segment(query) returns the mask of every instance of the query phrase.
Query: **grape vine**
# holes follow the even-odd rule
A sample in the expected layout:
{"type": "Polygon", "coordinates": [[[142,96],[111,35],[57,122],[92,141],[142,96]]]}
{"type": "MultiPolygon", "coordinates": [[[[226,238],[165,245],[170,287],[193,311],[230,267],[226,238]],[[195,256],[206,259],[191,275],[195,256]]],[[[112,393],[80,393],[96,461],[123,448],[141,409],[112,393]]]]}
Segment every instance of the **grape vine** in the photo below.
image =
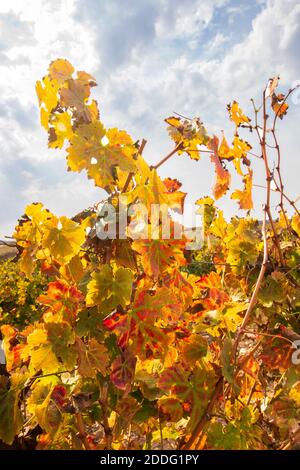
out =
{"type": "Polygon", "coordinates": [[[58,59],[50,64],[47,75],[36,84],[41,124],[48,134],[48,146],[65,150],[68,171],[86,173],[96,186],[106,191],[108,199],[70,218],[55,215],[38,202],[28,205],[13,234],[18,250],[18,259],[0,264],[0,320],[6,363],[0,379],[0,439],[8,445],[25,445],[30,441],[35,449],[290,449],[300,443],[300,322],[300,216],[297,203],[286,194],[281,172],[283,158],[277,138],[277,127],[288,111],[287,101],[293,90],[285,95],[277,92],[278,77],[269,80],[262,94],[262,105],[253,104],[253,118],[246,116],[236,101],[228,104],[228,113],[235,132],[231,145],[224,135],[210,135],[199,117],[191,119],[176,115],[165,119],[173,148],[154,165],[148,165],[143,156],[146,140],[134,141],[126,131],[107,127],[101,121],[97,102],[90,97],[97,80],[86,72],[76,71],[66,59],[58,59]],[[202,213],[204,238],[201,248],[191,252],[186,248],[190,241],[186,235],[177,236],[180,225],[172,217],[173,211],[183,214],[185,195],[178,180],[159,176],[159,168],[172,158],[210,159],[215,171],[215,180],[211,196],[204,196],[194,203],[202,213]],[[252,217],[254,181],[253,159],[259,159],[265,175],[265,201],[260,221],[252,217]],[[216,202],[231,190],[231,179],[234,172],[240,177],[242,189],[232,190],[231,197],[245,213],[243,219],[235,216],[228,222],[216,202]],[[110,223],[106,216],[109,208],[113,208],[114,237],[99,236],[110,223]],[[151,215],[154,206],[166,209],[157,214],[155,227],[151,215]],[[278,215],[274,215],[271,201],[278,196],[278,215]],[[161,236],[168,225],[169,237],[161,236]],[[254,154],[252,140],[260,150],[254,154]],[[250,143],[243,137],[248,132],[250,143]]]}

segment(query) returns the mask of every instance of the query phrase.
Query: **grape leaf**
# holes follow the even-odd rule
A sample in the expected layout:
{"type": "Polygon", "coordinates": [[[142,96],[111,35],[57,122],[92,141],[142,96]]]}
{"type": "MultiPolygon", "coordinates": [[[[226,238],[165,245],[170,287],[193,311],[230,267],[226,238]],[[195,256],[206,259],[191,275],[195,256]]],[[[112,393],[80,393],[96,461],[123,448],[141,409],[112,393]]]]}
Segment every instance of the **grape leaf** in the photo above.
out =
{"type": "Polygon", "coordinates": [[[213,195],[216,200],[223,196],[226,193],[230,186],[231,178],[229,171],[224,168],[219,157],[218,152],[219,139],[215,136],[209,140],[207,147],[212,150],[211,159],[215,166],[215,172],[216,178],[215,183],[213,189],[213,195]]]}
{"type": "Polygon", "coordinates": [[[188,119],[175,117],[173,116],[164,120],[168,125],[167,129],[169,134],[172,139],[177,145],[182,144],[178,151],[178,154],[187,153],[191,159],[195,160],[199,160],[200,156],[199,148],[198,147],[203,144],[206,145],[208,141],[208,137],[207,132],[203,124],[199,118],[188,119]]]}
{"type": "Polygon", "coordinates": [[[34,417],[36,421],[41,427],[43,430],[52,435],[56,432],[63,419],[62,413],[52,397],[53,390],[58,382],[58,377],[52,376],[36,381],[32,387],[30,396],[27,401],[28,410],[34,417]]]}
{"type": "Polygon", "coordinates": [[[205,357],[207,353],[207,341],[202,337],[198,335],[192,335],[184,342],[182,351],[183,357],[187,364],[194,364],[203,357],[205,357]]]}
{"type": "Polygon", "coordinates": [[[113,313],[104,319],[103,323],[106,328],[118,335],[118,344],[121,349],[128,347],[136,353],[145,355],[151,352],[152,355],[165,354],[169,339],[165,332],[156,323],[156,318],[164,316],[163,311],[165,304],[164,290],[157,295],[150,295],[143,291],[140,292],[131,310],[125,314],[118,312],[113,313]]]}
{"type": "Polygon", "coordinates": [[[157,278],[169,267],[176,263],[182,266],[187,263],[184,254],[184,249],[186,244],[185,240],[177,240],[171,239],[167,240],[159,239],[149,239],[145,240],[135,240],[132,245],[132,248],[141,255],[143,267],[147,275],[157,278]]]}
{"type": "Polygon", "coordinates": [[[50,127],[49,129],[48,146],[52,148],[61,148],[64,144],[65,140],[70,140],[72,136],[73,132],[72,128],[71,117],[66,111],[62,113],[56,113],[51,121],[50,127]]]}
{"type": "Polygon", "coordinates": [[[49,75],[51,80],[57,80],[58,83],[61,84],[67,80],[71,78],[74,71],[74,67],[72,65],[68,60],[64,59],[55,59],[57,60],[51,62],[48,69],[49,71],[49,75]]]}
{"type": "Polygon", "coordinates": [[[237,136],[235,136],[233,140],[233,146],[231,150],[231,157],[232,155],[234,165],[238,174],[242,176],[243,176],[243,173],[241,167],[241,162],[242,162],[248,166],[249,166],[250,163],[247,157],[247,153],[252,149],[251,145],[247,142],[241,139],[237,136]]]}
{"type": "Polygon", "coordinates": [[[46,374],[60,371],[62,365],[56,356],[52,348],[52,345],[48,339],[47,333],[43,328],[38,328],[28,335],[27,340],[27,344],[25,348],[21,351],[21,355],[25,361],[29,355],[30,359],[30,363],[29,370],[34,373],[38,372],[41,370],[46,374]]]}
{"type": "Polygon", "coordinates": [[[80,303],[83,299],[81,292],[74,286],[70,286],[64,281],[55,281],[48,284],[47,292],[39,296],[37,300],[41,304],[49,307],[48,311],[44,315],[44,321],[65,321],[71,324],[74,324],[78,311],[80,303]]]}
{"type": "Polygon", "coordinates": [[[93,272],[91,281],[88,284],[87,288],[88,290],[86,300],[87,307],[98,305],[102,312],[107,314],[113,310],[119,305],[125,308],[127,303],[129,303],[132,289],[133,275],[132,271],[129,269],[121,267],[117,269],[114,274],[112,268],[108,265],[102,265],[98,272],[93,272]]]}
{"type": "Polygon", "coordinates": [[[22,427],[24,419],[19,406],[19,400],[22,389],[27,378],[28,377],[20,372],[15,372],[10,377],[10,387],[8,388],[6,383],[4,377],[1,377],[0,386],[0,439],[6,443],[11,445],[14,440],[14,436],[18,434],[22,427]]]}
{"type": "Polygon", "coordinates": [[[36,86],[36,92],[38,97],[39,105],[41,108],[41,123],[47,130],[48,126],[48,122],[49,116],[51,112],[57,105],[59,100],[58,93],[59,89],[59,85],[58,81],[54,79],[52,80],[47,76],[43,78],[42,82],[37,81],[36,86]]]}
{"type": "Polygon", "coordinates": [[[249,168],[248,173],[248,174],[244,176],[243,181],[245,186],[243,191],[239,190],[236,190],[236,191],[232,193],[231,198],[233,199],[237,199],[239,202],[240,209],[249,210],[253,209],[252,190],[252,183],[253,171],[249,168]]]}
{"type": "Polygon", "coordinates": [[[45,323],[45,328],[47,332],[48,339],[51,344],[52,349],[59,361],[63,363],[65,370],[72,370],[74,367],[76,362],[77,356],[76,352],[74,348],[69,346],[74,345],[75,341],[75,332],[68,323],[64,322],[57,323],[51,322],[45,323]]]}
{"type": "Polygon", "coordinates": [[[95,377],[98,371],[105,376],[109,362],[109,358],[106,347],[93,338],[86,343],[84,343],[81,339],[77,337],[76,340],[76,346],[78,354],[78,369],[79,373],[85,377],[95,377]]]}
{"type": "Polygon", "coordinates": [[[228,109],[229,114],[230,118],[236,125],[236,127],[238,127],[242,124],[247,124],[251,121],[250,120],[243,112],[236,101],[233,101],[233,103],[228,105],[227,109],[228,109]]]}
{"type": "Polygon", "coordinates": [[[129,135],[124,131],[119,131],[116,129],[110,129],[106,131],[99,120],[89,124],[83,124],[79,126],[70,141],[70,146],[67,150],[68,154],[67,159],[68,165],[71,170],[79,172],[86,168],[89,177],[95,181],[95,185],[105,188],[107,188],[116,183],[117,177],[115,169],[118,167],[122,170],[135,172],[136,168],[136,164],[133,158],[136,152],[133,142],[129,135]]]}
{"type": "Polygon", "coordinates": [[[111,371],[110,378],[112,382],[118,389],[122,390],[126,390],[130,385],[134,376],[136,363],[136,359],[134,355],[128,350],[124,350],[113,362],[111,366],[111,371]]]}
{"type": "Polygon", "coordinates": [[[182,405],[178,399],[179,398],[173,397],[163,397],[158,400],[158,405],[161,412],[164,416],[167,421],[176,422],[180,420],[182,418],[183,414],[183,409],[182,405]]]}
{"type": "Polygon", "coordinates": [[[42,242],[43,248],[48,249],[52,257],[61,264],[68,264],[74,256],[78,254],[84,242],[86,237],[84,228],[80,226],[80,225],[64,216],[58,218],[54,216],[51,219],[44,223],[44,233],[42,242]]]}
{"type": "Polygon", "coordinates": [[[212,371],[206,370],[196,366],[192,371],[185,369],[181,364],[177,364],[163,371],[158,382],[160,388],[177,397],[183,405],[190,405],[191,408],[189,426],[189,430],[192,431],[194,427],[201,417],[207,404],[211,393],[214,388],[216,381],[216,377],[212,371]]]}
{"type": "Polygon", "coordinates": [[[90,108],[87,106],[87,102],[90,95],[90,86],[89,82],[85,82],[79,79],[74,79],[72,78],[67,81],[67,86],[61,89],[60,94],[61,102],[63,106],[72,109],[76,117],[80,122],[89,123],[91,122],[94,114],[90,112],[90,108]]]}

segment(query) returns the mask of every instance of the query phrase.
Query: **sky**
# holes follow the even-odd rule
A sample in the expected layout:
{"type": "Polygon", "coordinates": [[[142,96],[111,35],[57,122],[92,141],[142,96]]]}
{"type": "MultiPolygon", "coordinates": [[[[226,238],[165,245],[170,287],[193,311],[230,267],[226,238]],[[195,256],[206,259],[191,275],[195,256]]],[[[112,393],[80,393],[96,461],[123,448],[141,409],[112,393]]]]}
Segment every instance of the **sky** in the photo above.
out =
{"type": "MultiPolygon", "coordinates": [[[[102,122],[108,127],[116,127],[127,130],[135,140],[144,138],[148,141],[143,154],[149,162],[156,163],[173,148],[163,119],[176,112],[190,117],[199,116],[210,134],[220,135],[223,129],[230,143],[233,136],[233,129],[228,120],[226,105],[235,98],[246,113],[251,113],[251,97],[260,102],[263,88],[270,77],[281,74],[280,87],[284,93],[300,81],[300,2],[295,0],[27,0],[0,1],[0,239],[11,234],[17,219],[22,215],[27,204],[40,201],[55,214],[71,216],[105,197],[104,193],[82,174],[66,172],[65,151],[47,149],[47,136],[39,123],[38,105],[35,93],[35,82],[46,74],[49,63],[56,58],[66,58],[78,69],[91,73],[97,79],[98,87],[93,89],[93,97],[98,100],[102,122]]],[[[299,154],[300,92],[296,92],[290,102],[289,114],[278,125],[278,134],[282,149],[282,166],[285,185],[292,199],[299,197],[299,154]]],[[[159,175],[177,178],[183,183],[182,190],[188,193],[186,201],[190,204],[202,196],[211,194],[214,177],[214,170],[208,156],[203,154],[199,162],[191,161],[188,156],[175,156],[159,169],[159,175]]],[[[243,215],[229,194],[218,201],[228,218],[234,214],[243,215]]],[[[264,192],[262,188],[254,187],[255,216],[260,218],[264,192]]],[[[255,160],[255,184],[264,185],[263,167],[255,160]]],[[[233,178],[233,189],[242,188],[241,179],[233,178]]]]}

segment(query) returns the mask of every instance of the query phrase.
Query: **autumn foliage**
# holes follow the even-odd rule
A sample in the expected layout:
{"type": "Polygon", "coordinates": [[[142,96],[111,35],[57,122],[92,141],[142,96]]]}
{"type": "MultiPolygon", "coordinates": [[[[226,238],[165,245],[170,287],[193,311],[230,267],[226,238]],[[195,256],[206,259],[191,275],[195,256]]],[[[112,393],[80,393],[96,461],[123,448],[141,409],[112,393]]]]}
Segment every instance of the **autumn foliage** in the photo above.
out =
{"type": "Polygon", "coordinates": [[[122,197],[126,197],[127,209],[138,202],[150,210],[153,204],[167,205],[171,238],[151,237],[151,220],[147,220],[148,239],[133,238],[140,216],[138,210],[127,215],[132,231],[126,238],[101,239],[97,236],[98,204],[71,218],[55,216],[40,203],[28,205],[13,234],[19,250],[18,261],[0,266],[0,310],[6,366],[0,379],[0,439],[9,445],[18,442],[25,448],[29,439],[37,449],[269,449],[290,448],[300,442],[300,368],[296,344],[300,337],[300,215],[295,203],[285,192],[281,175],[281,155],[275,127],[288,111],[287,100],[290,94],[277,93],[278,78],[271,79],[263,92],[261,107],[253,104],[253,118],[246,116],[236,101],[228,105],[228,113],[234,127],[233,143],[228,143],[224,135],[210,135],[199,118],[168,117],[165,121],[174,149],[154,166],[148,165],[142,155],[146,142],[133,140],[126,131],[105,127],[101,120],[97,102],[90,97],[97,80],[86,72],[76,71],[67,60],[59,59],[50,64],[48,73],[36,86],[42,126],[48,134],[48,147],[65,149],[68,171],[86,173],[96,186],[106,190],[108,202],[119,212],[122,197]],[[187,238],[175,238],[176,223],[172,218],[172,211],[183,212],[185,195],[178,180],[159,178],[159,167],[172,157],[197,159],[210,158],[216,172],[212,195],[195,201],[203,215],[204,241],[202,248],[194,252],[187,251],[187,238]],[[253,218],[253,159],[259,159],[265,174],[265,203],[260,221],[253,218]],[[227,220],[215,202],[229,191],[246,215],[227,220]],[[242,187],[231,190],[231,176],[235,172],[240,179],[242,187]],[[276,218],[270,208],[273,195],[279,197],[276,218]],[[13,272],[17,280],[9,284],[1,269],[13,272]],[[242,133],[247,132],[259,150],[256,154],[242,133]],[[13,293],[13,306],[4,295],[9,287],[13,293]],[[14,287],[20,283],[21,299],[14,287]]]}

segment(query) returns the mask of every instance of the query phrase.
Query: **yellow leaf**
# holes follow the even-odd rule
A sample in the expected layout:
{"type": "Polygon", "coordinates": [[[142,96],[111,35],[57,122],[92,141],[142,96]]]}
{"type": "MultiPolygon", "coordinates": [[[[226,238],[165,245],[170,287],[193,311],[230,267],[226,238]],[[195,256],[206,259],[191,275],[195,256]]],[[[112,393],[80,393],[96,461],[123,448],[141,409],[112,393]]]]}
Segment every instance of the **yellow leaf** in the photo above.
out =
{"type": "Polygon", "coordinates": [[[40,107],[43,103],[49,113],[55,108],[58,102],[58,95],[59,85],[57,80],[52,80],[47,76],[43,78],[42,82],[37,81],[36,86],[36,90],[38,97],[40,107]]]}
{"type": "Polygon", "coordinates": [[[28,412],[31,413],[35,422],[40,425],[41,428],[48,433],[52,434],[56,431],[62,419],[62,413],[54,402],[52,398],[51,398],[53,390],[56,384],[59,383],[59,379],[53,375],[49,377],[46,377],[35,382],[32,387],[30,395],[27,401],[28,412]]]}
{"type": "Polygon", "coordinates": [[[200,207],[196,213],[201,214],[204,226],[205,233],[208,230],[215,216],[216,210],[215,206],[214,205],[214,200],[210,197],[209,196],[200,199],[196,201],[196,204],[200,206],[200,207]]]}
{"type": "Polygon", "coordinates": [[[24,349],[21,353],[21,355],[25,360],[29,356],[31,357],[29,368],[30,371],[35,373],[41,370],[45,373],[51,373],[59,371],[61,367],[61,364],[58,360],[52,349],[51,343],[48,340],[47,334],[45,330],[39,328],[30,333],[27,338],[27,344],[24,349]]]}
{"type": "Polygon", "coordinates": [[[240,219],[236,218],[232,219],[231,223],[227,225],[226,236],[223,240],[227,247],[227,255],[226,262],[232,265],[232,270],[236,273],[242,272],[248,265],[253,265],[257,262],[257,258],[261,249],[261,235],[257,221],[247,217],[248,218],[240,219]]]}
{"type": "Polygon", "coordinates": [[[60,95],[64,106],[74,108],[79,112],[83,111],[86,102],[90,94],[90,87],[88,86],[80,80],[76,79],[69,79],[67,87],[62,89],[60,95]]]}
{"type": "Polygon", "coordinates": [[[296,215],[293,216],[291,225],[293,229],[298,235],[300,238],[300,216],[296,214],[296,215]]]}
{"type": "Polygon", "coordinates": [[[250,169],[248,169],[248,174],[244,176],[243,180],[244,184],[244,190],[237,190],[231,195],[231,199],[237,199],[239,202],[240,209],[249,210],[253,209],[252,192],[252,183],[253,171],[250,169]]]}
{"type": "Polygon", "coordinates": [[[177,191],[172,193],[168,193],[166,186],[158,175],[155,169],[150,170],[148,166],[142,169],[145,171],[138,172],[135,176],[136,186],[130,191],[129,191],[123,195],[127,198],[127,203],[130,204],[137,201],[142,203],[146,207],[147,207],[150,214],[152,206],[156,204],[162,206],[164,205],[169,208],[176,209],[179,211],[182,209],[185,193],[177,191]]]}
{"type": "Polygon", "coordinates": [[[236,101],[232,101],[234,102],[230,105],[228,105],[228,109],[230,117],[230,118],[236,125],[238,127],[242,124],[246,124],[250,122],[250,120],[243,112],[236,101]]]}
{"type": "Polygon", "coordinates": [[[224,238],[226,234],[227,224],[226,220],[224,218],[223,211],[219,210],[217,212],[217,216],[212,223],[210,227],[210,233],[211,233],[218,237],[222,239],[224,238]]]}
{"type": "Polygon", "coordinates": [[[68,108],[72,111],[74,117],[81,123],[89,123],[93,122],[95,118],[98,114],[98,109],[96,104],[94,101],[91,106],[88,103],[88,99],[90,95],[90,89],[93,84],[90,80],[80,77],[76,79],[71,78],[66,82],[66,86],[61,89],[60,93],[61,101],[61,105],[68,108]]]}
{"type": "Polygon", "coordinates": [[[228,190],[230,186],[231,178],[231,176],[228,170],[224,170],[221,174],[217,174],[215,183],[213,189],[213,194],[216,200],[217,200],[223,196],[228,190]]]}
{"type": "Polygon", "coordinates": [[[91,160],[101,152],[102,146],[101,141],[105,134],[105,130],[101,122],[99,121],[89,124],[83,124],[78,127],[71,140],[71,144],[67,151],[68,153],[67,160],[69,168],[73,171],[80,171],[90,166],[91,160]]]}
{"type": "Polygon", "coordinates": [[[225,307],[222,312],[218,312],[217,318],[220,322],[219,327],[225,328],[231,332],[235,332],[242,322],[243,318],[241,314],[242,312],[246,311],[248,304],[246,303],[239,304],[230,304],[225,307]]]}
{"type": "Polygon", "coordinates": [[[78,254],[84,242],[86,237],[84,228],[80,226],[80,225],[64,216],[59,218],[54,216],[50,221],[45,222],[44,227],[44,234],[42,242],[43,248],[49,249],[50,255],[61,264],[67,264],[74,256],[78,254]]]}
{"type": "Polygon", "coordinates": [[[223,136],[218,152],[220,159],[228,159],[232,158],[231,150],[226,139],[224,135],[223,136]]]}
{"type": "Polygon", "coordinates": [[[74,281],[74,282],[78,284],[83,277],[85,273],[85,269],[87,265],[87,264],[86,260],[85,260],[78,255],[76,255],[70,260],[69,264],[62,266],[60,269],[64,276],[65,277],[71,276],[71,277],[74,281]]]}
{"type": "Polygon", "coordinates": [[[27,249],[22,252],[20,260],[20,270],[30,279],[34,269],[34,251],[30,249],[27,249]]]}
{"type": "MultiPolygon", "coordinates": [[[[17,226],[13,235],[17,242],[17,244],[24,248],[21,258],[20,268],[29,278],[34,268],[35,259],[38,255],[38,251],[42,240],[44,227],[45,222],[50,220],[54,216],[40,203],[35,203],[26,207],[25,214],[26,218],[29,219],[17,226]]],[[[45,253],[40,253],[40,260],[46,257],[45,253]]]]}
{"type": "Polygon", "coordinates": [[[241,169],[241,161],[249,165],[249,161],[247,159],[247,154],[252,147],[245,141],[241,139],[237,136],[235,136],[233,142],[233,148],[231,149],[232,159],[233,157],[233,162],[237,171],[239,175],[243,176],[243,173],[241,169]]]}
{"type": "Polygon", "coordinates": [[[58,83],[61,84],[68,79],[70,79],[74,71],[74,67],[72,65],[68,60],[64,59],[55,59],[57,60],[51,62],[49,68],[48,67],[50,79],[56,79],[58,83]]]}
{"type": "Polygon", "coordinates": [[[128,202],[131,203],[137,199],[141,202],[149,207],[153,204],[162,204],[167,203],[166,189],[162,181],[154,169],[149,172],[148,171],[144,173],[136,175],[136,185],[135,189],[125,196],[129,197],[128,198],[128,202]]]}
{"type": "Polygon", "coordinates": [[[56,113],[51,121],[51,126],[49,130],[49,136],[48,145],[49,147],[62,148],[65,140],[70,140],[73,134],[72,128],[71,117],[66,111],[62,113],[56,113]]]}
{"type": "Polygon", "coordinates": [[[89,307],[96,305],[99,305],[99,307],[103,313],[109,313],[120,304],[124,309],[130,300],[132,288],[133,276],[132,270],[121,267],[117,269],[115,274],[109,265],[103,265],[98,272],[92,272],[92,278],[87,287],[88,292],[87,293],[86,302],[89,307]]]}
{"type": "Polygon", "coordinates": [[[200,154],[198,146],[208,143],[208,137],[207,132],[203,124],[199,118],[187,119],[183,118],[179,118],[172,116],[164,120],[169,125],[167,129],[169,134],[173,141],[177,144],[182,144],[181,146],[182,148],[178,150],[178,154],[187,153],[191,158],[195,160],[199,160],[200,154]]]}
{"type": "Polygon", "coordinates": [[[40,110],[40,120],[42,127],[44,127],[47,131],[49,127],[49,114],[50,114],[46,109],[42,107],[40,110]]]}
{"type": "Polygon", "coordinates": [[[214,201],[211,197],[207,196],[202,198],[201,198],[196,201],[195,204],[200,205],[207,205],[212,206],[214,205],[214,201]]]}
{"type": "Polygon", "coordinates": [[[10,387],[8,387],[9,382],[6,377],[2,376],[2,380],[0,384],[0,439],[10,445],[13,443],[15,437],[20,431],[22,427],[24,419],[20,409],[20,396],[24,386],[25,382],[29,375],[18,372],[12,373],[9,378],[10,387]]]}
{"type": "Polygon", "coordinates": [[[106,189],[115,184],[117,179],[116,167],[128,172],[136,170],[136,164],[133,157],[136,152],[133,142],[129,135],[124,131],[119,131],[116,129],[110,129],[106,132],[100,120],[92,123],[79,126],[71,139],[71,145],[67,150],[68,154],[67,159],[69,167],[72,171],[81,171],[86,168],[89,177],[95,181],[95,185],[106,189]]]}

